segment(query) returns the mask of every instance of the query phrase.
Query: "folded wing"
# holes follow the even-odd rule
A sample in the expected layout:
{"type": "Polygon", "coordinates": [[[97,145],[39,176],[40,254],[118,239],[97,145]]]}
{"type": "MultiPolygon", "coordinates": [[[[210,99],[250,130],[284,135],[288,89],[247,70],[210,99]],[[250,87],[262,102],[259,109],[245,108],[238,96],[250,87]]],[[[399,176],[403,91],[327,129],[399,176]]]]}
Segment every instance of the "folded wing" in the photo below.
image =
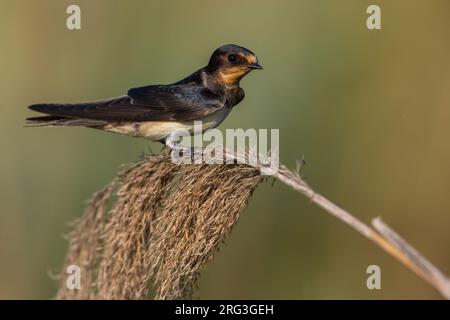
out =
{"type": "Polygon", "coordinates": [[[65,104],[38,104],[28,107],[33,110],[56,117],[79,119],[85,119],[109,122],[127,122],[156,121],[186,121],[200,118],[216,111],[225,106],[225,101],[223,101],[216,95],[207,89],[198,85],[156,85],[130,89],[128,95],[105,100],[87,103],[65,104]]]}

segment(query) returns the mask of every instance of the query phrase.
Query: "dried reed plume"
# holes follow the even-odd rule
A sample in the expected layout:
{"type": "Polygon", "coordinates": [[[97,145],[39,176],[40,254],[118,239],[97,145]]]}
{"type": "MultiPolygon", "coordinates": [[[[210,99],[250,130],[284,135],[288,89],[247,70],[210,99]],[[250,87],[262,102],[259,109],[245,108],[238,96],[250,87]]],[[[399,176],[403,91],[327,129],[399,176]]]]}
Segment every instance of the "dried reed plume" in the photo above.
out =
{"type": "Polygon", "coordinates": [[[111,184],[93,195],[75,229],[70,235],[69,249],[65,265],[80,265],[82,278],[80,290],[68,290],[65,281],[66,277],[62,276],[57,299],[144,299],[148,297],[150,287],[155,290],[154,299],[172,299],[191,298],[199,271],[212,257],[238,220],[239,215],[257,186],[263,179],[258,170],[247,165],[173,165],[168,152],[158,155],[146,156],[143,160],[122,172],[111,184]],[[113,196],[117,196],[114,205],[108,211],[108,204],[113,196]]]}
{"type": "Polygon", "coordinates": [[[263,180],[260,171],[271,172],[273,177],[307,197],[314,203],[376,244],[440,292],[444,298],[450,299],[450,280],[389,227],[378,218],[373,220],[372,228],[312,189],[301,177],[298,170],[292,171],[281,165],[279,171],[273,172],[265,165],[266,161],[247,160],[255,155],[249,152],[237,154],[224,150],[224,155],[253,165],[177,165],[172,163],[168,152],[149,156],[120,173],[108,186],[93,195],[76,227],[69,236],[70,241],[64,271],[70,265],[81,266],[82,278],[80,291],[66,289],[65,274],[61,276],[57,299],[146,299],[153,290],[155,299],[186,299],[191,298],[200,269],[210,260],[238,220],[241,212],[259,183],[263,180]],[[108,208],[114,197],[114,204],[108,208]]]}

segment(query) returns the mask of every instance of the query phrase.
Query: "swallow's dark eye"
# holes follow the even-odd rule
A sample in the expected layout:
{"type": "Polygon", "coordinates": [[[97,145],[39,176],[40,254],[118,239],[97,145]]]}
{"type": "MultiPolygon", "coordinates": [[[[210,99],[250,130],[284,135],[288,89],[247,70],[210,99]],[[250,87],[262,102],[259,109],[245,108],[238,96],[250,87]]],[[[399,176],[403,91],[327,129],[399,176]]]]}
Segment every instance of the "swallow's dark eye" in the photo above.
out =
{"type": "Polygon", "coordinates": [[[228,54],[228,60],[231,62],[235,62],[237,58],[236,57],[234,54],[230,54],[229,56],[228,54]]]}

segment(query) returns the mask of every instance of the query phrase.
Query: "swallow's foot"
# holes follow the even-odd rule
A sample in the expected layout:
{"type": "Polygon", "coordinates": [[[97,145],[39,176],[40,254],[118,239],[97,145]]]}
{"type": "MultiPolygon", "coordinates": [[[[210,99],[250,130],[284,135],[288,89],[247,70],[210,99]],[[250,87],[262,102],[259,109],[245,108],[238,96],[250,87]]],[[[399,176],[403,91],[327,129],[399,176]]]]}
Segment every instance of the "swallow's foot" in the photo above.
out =
{"type": "Polygon", "coordinates": [[[176,146],[175,149],[171,149],[175,151],[189,163],[192,164],[201,164],[203,161],[203,152],[204,148],[200,147],[192,147],[176,146]]]}
{"type": "Polygon", "coordinates": [[[189,147],[183,146],[178,143],[174,143],[172,139],[167,139],[165,142],[166,146],[172,150],[172,152],[175,152],[178,158],[183,159],[184,164],[185,163],[196,164],[200,164],[202,163],[204,147],[189,147]]]}
{"type": "Polygon", "coordinates": [[[202,147],[191,147],[190,150],[191,159],[192,163],[197,164],[201,164],[203,161],[203,154],[204,148],[202,147]]]}

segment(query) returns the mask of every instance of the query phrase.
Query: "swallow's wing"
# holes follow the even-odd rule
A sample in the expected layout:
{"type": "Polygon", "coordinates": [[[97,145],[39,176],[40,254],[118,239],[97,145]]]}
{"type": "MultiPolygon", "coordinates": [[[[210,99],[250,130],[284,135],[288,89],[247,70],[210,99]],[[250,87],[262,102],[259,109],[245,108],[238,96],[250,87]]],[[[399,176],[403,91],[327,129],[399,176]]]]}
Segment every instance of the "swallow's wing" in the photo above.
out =
{"type": "Polygon", "coordinates": [[[159,120],[171,120],[178,121],[198,119],[214,112],[225,106],[225,101],[218,96],[214,94],[209,90],[199,85],[190,85],[182,84],[180,85],[154,86],[149,86],[131,89],[128,91],[128,95],[132,100],[133,105],[151,109],[159,120]]]}
{"type": "Polygon", "coordinates": [[[224,106],[225,102],[207,89],[197,85],[157,85],[137,88],[129,90],[128,95],[106,100],[88,103],[68,104],[39,104],[30,106],[30,109],[54,116],[81,119],[86,119],[99,120],[109,122],[118,122],[129,121],[133,122],[148,121],[186,121],[200,118],[216,111],[224,106]]]}

